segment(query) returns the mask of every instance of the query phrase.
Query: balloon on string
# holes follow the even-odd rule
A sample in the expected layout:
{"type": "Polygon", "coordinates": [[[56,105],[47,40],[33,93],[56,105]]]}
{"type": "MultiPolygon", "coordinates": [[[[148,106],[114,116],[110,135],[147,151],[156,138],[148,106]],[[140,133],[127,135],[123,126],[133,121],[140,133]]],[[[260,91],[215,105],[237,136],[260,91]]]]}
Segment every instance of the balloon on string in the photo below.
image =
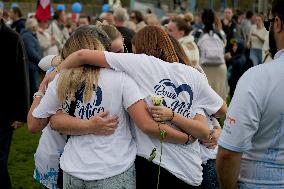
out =
{"type": "Polygon", "coordinates": [[[0,5],[0,10],[3,10],[4,8],[4,4],[1,0],[0,5]]]}
{"type": "Polygon", "coordinates": [[[11,5],[11,9],[17,7],[19,7],[17,3],[12,3],[11,5]]]}
{"type": "Polygon", "coordinates": [[[75,13],[80,13],[82,9],[82,5],[78,2],[76,2],[72,4],[72,12],[75,13]]]}
{"type": "Polygon", "coordinates": [[[66,11],[66,8],[64,4],[58,4],[57,7],[57,11],[66,11]]]}
{"type": "Polygon", "coordinates": [[[104,4],[102,7],[102,12],[109,12],[110,8],[108,4],[104,4]]]}
{"type": "Polygon", "coordinates": [[[54,9],[52,5],[50,8],[51,15],[52,14],[54,14],[54,9]]]}

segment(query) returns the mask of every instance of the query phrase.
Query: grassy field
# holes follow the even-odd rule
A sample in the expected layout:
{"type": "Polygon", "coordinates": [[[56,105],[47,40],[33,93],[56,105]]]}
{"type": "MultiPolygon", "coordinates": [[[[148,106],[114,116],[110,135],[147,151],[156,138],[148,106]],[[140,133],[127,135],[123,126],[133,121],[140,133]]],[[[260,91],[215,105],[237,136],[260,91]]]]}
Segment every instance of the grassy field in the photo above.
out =
{"type": "Polygon", "coordinates": [[[13,189],[42,189],[41,185],[36,182],[33,178],[34,162],[34,158],[33,156],[37,147],[38,142],[40,135],[38,135],[30,134],[27,129],[27,126],[24,127],[16,130],[14,132],[11,148],[10,151],[8,167],[9,167],[9,171],[12,182],[13,189]]]}

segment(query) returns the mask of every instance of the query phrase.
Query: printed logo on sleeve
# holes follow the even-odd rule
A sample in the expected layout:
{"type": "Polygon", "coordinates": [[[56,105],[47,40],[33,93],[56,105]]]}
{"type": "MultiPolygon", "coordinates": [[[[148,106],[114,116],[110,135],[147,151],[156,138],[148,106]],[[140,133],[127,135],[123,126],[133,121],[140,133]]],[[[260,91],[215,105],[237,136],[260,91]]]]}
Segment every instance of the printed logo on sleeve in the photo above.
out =
{"type": "Polygon", "coordinates": [[[235,118],[231,116],[227,116],[226,120],[227,124],[231,125],[235,125],[236,123],[236,119],[235,118]]]}

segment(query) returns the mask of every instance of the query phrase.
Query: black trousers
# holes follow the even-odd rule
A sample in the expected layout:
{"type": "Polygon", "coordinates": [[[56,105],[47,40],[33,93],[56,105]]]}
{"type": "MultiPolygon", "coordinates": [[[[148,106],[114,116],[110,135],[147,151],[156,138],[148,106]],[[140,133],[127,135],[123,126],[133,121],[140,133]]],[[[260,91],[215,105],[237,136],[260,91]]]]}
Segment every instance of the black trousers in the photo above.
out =
{"type": "MultiPolygon", "coordinates": [[[[156,189],[157,187],[158,172],[159,166],[152,162],[150,162],[146,159],[138,156],[136,156],[135,164],[136,172],[136,182],[137,186],[136,189],[156,189]]],[[[189,185],[178,178],[165,169],[161,167],[159,186],[159,188],[169,188],[170,185],[175,186],[172,188],[185,189],[192,189],[201,188],[198,186],[199,187],[189,185]]]]}
{"type": "Polygon", "coordinates": [[[10,149],[11,141],[12,141],[13,129],[10,125],[6,124],[8,125],[0,125],[0,188],[10,189],[12,188],[11,183],[10,177],[8,171],[8,157],[10,149]]]}

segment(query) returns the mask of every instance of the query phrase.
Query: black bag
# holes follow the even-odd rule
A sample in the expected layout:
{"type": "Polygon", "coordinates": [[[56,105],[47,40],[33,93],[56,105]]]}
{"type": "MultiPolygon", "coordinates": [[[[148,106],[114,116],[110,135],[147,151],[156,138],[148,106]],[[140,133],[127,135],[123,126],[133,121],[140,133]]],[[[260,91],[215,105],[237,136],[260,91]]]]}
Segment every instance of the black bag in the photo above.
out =
{"type": "MultiPolygon", "coordinates": [[[[75,97],[75,101],[71,101],[69,112],[69,115],[75,117],[74,113],[75,113],[77,98],[78,100],[78,93],[80,92],[76,92],[75,97]]],[[[59,164],[59,169],[57,181],[57,185],[59,189],[63,189],[63,171],[60,167],[60,166],[59,164]]],[[[69,138],[70,138],[70,135],[67,135],[66,143],[67,143],[69,138]]]]}

